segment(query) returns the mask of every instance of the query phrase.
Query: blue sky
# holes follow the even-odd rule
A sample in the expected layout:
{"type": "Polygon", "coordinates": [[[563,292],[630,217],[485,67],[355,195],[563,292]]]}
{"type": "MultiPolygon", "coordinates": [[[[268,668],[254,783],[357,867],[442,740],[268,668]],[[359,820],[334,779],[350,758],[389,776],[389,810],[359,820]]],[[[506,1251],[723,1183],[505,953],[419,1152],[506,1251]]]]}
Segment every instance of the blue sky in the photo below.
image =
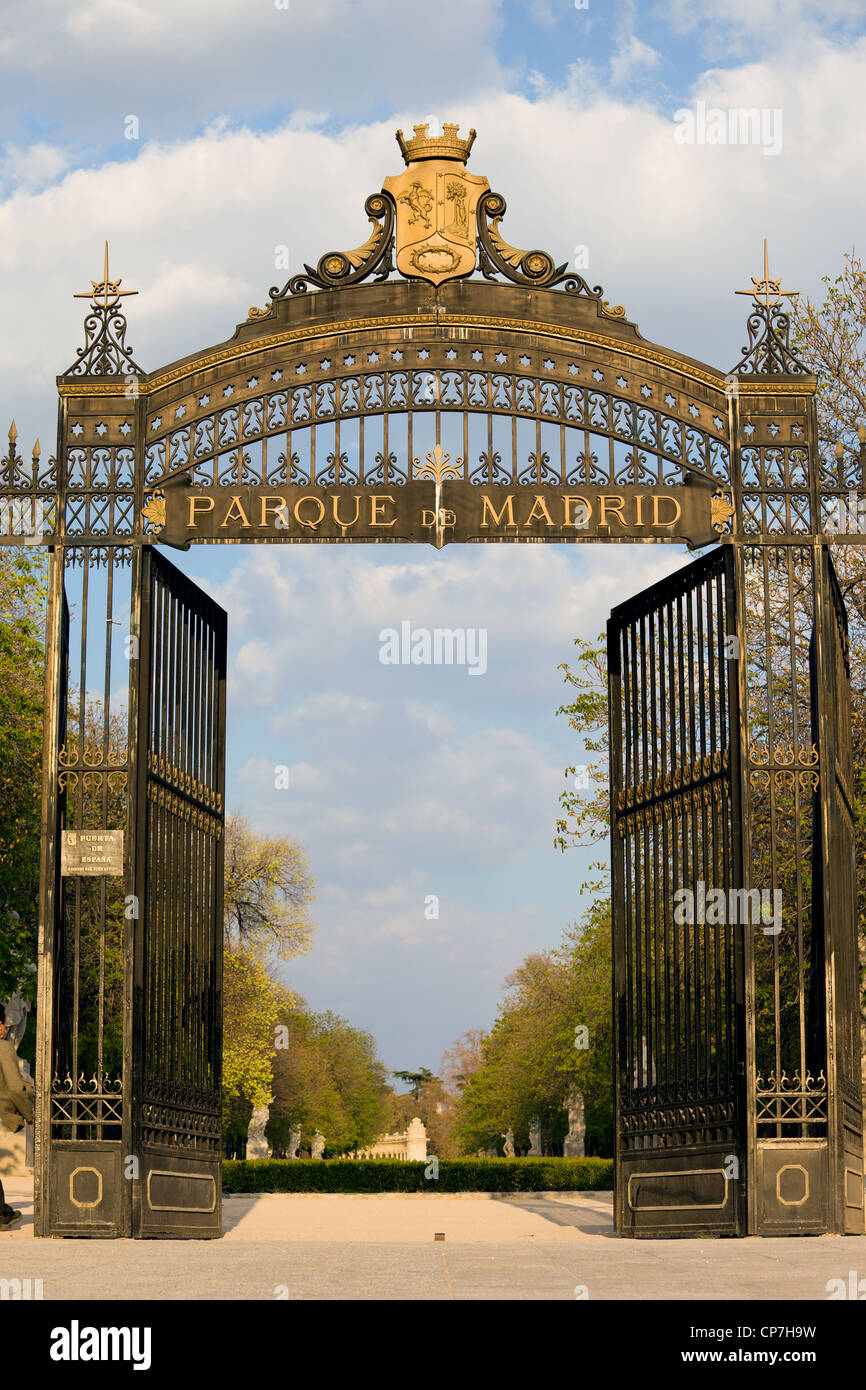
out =
{"type": "MultiPolygon", "coordinates": [[[[763,236],[785,285],[815,295],[823,274],[835,274],[863,224],[862,95],[866,65],[863,0],[671,0],[671,4],[473,0],[276,3],[271,0],[49,0],[7,6],[0,46],[0,279],[5,330],[0,346],[0,416],[17,417],[21,443],[54,441],[54,380],[81,342],[82,302],[71,297],[101,271],[103,238],[111,240],[112,272],[140,294],[128,302],[129,340],[147,370],[226,338],[276,279],[275,248],[287,244],[292,268],[366,236],[363,199],[402,166],[392,133],[430,116],[478,129],[471,167],[508,198],[508,239],[571,259],[577,245],[588,247],[588,276],[637,321],[645,336],[727,369],[740,356],[745,302],[733,296],[760,270],[763,236]],[[701,103],[722,108],[758,107],[782,114],[782,148],[677,144],[674,113],[701,103]]],[[[203,548],[173,559],[221,599],[231,615],[229,805],[241,806],[258,827],[295,836],[306,846],[318,884],[316,946],[287,976],[315,1008],[333,1008],[374,1033],[389,1067],[436,1066],[443,1049],[463,1030],[492,1022],[504,978],[528,952],[553,945],[580,910],[581,855],[552,848],[562,767],[580,756],[555,712],[574,636],[595,637],[613,604],[687,559],[676,547],[470,547],[447,549],[342,547],[203,548]],[[460,668],[391,668],[378,663],[379,629],[401,623],[488,629],[488,674],[473,680],[460,668]],[[289,791],[273,788],[274,765],[292,767],[289,791]],[[424,918],[426,895],[439,895],[439,921],[424,918]]]]}

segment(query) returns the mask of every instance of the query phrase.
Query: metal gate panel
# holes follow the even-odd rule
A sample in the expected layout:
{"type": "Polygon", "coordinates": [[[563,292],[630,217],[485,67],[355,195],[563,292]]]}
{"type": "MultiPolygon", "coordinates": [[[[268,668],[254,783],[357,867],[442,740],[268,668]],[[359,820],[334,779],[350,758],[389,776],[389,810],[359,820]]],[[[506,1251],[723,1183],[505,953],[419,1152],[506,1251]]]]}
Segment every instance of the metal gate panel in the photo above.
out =
{"type": "Polygon", "coordinates": [[[613,873],[616,1226],[622,1236],[680,1236],[707,1232],[736,1235],[745,1232],[744,977],[743,924],[730,920],[731,891],[742,888],[741,791],[737,663],[739,634],[733,555],[720,548],[615,609],[608,624],[613,873]],[[724,912],[710,893],[725,893],[724,912]]]}
{"type": "Polygon", "coordinates": [[[122,875],[93,875],[62,864],[64,832],[72,849],[79,834],[122,828],[126,801],[125,751],[112,727],[110,637],[126,559],[121,552],[99,560],[56,550],[51,555],[44,759],[42,875],[40,941],[41,970],[38,1069],[44,1078],[37,1118],[39,1145],[35,1156],[38,1235],[118,1237],[129,1233],[129,1185],[122,1180],[121,1156],[128,1151],[122,1040],[125,932],[122,875]]]}
{"type": "Polygon", "coordinates": [[[823,644],[815,644],[816,667],[814,673],[818,719],[817,735],[822,783],[820,830],[816,838],[815,868],[823,909],[827,1002],[831,1023],[827,1039],[829,1095],[828,1120],[836,1142],[831,1146],[832,1190],[835,1196],[834,1226],[844,1234],[864,1233],[863,1123],[859,1017],[859,984],[854,793],[848,627],[846,610],[829,551],[825,545],[820,552],[820,581],[816,618],[823,633],[823,644]]]}
{"type": "Polygon", "coordinates": [[[225,732],[226,613],[156,551],[144,551],[142,577],[139,748],[136,869],[141,917],[135,956],[134,1093],[136,1097],[136,1150],[140,1163],[134,1224],[137,1235],[153,1237],[218,1236],[221,1232],[221,1034],[225,732]]]}

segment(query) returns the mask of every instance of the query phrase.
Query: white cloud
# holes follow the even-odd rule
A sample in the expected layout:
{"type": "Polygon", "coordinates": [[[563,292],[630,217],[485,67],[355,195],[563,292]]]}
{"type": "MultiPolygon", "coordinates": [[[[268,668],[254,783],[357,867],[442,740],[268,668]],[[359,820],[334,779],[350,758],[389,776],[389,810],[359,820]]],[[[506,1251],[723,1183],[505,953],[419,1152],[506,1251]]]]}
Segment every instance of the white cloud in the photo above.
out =
{"type": "Polygon", "coordinates": [[[157,271],[156,277],[142,296],[138,316],[142,322],[161,326],[181,303],[187,311],[194,311],[198,308],[212,308],[242,301],[245,285],[242,279],[219,272],[213,272],[198,264],[174,264],[157,271]]]}
{"type": "MultiPolygon", "coordinates": [[[[545,246],[566,261],[580,244],[589,247],[588,277],[638,321],[645,336],[726,368],[738,356],[743,324],[742,302],[732,295],[755,271],[765,234],[785,283],[812,292],[857,237],[866,213],[866,190],[850,172],[860,166],[860,98],[866,67],[866,39],[842,49],[825,42],[801,58],[708,72],[693,88],[690,99],[725,105],[782,107],[784,118],[784,152],[770,160],[757,148],[677,145],[672,121],[645,101],[635,103],[574,82],[535,101],[511,93],[474,94],[459,104],[461,119],[479,130],[471,164],[508,197],[507,236],[517,245],[545,246]]],[[[70,296],[100,272],[104,237],[111,241],[112,271],[141,293],[127,305],[136,360],[150,368],[229,337],[252,303],[265,303],[268,286],[288,277],[274,266],[275,247],[287,244],[293,271],[333,247],[356,245],[365,233],[363,198],[401,165],[392,131],[412,124],[412,110],[383,121],[335,132],[286,125],[270,131],[216,128],[178,144],[145,143],[137,159],[68,172],[40,191],[19,190],[0,204],[0,257],[6,319],[16,327],[0,344],[2,382],[23,433],[50,434],[51,382],[80,344],[82,305],[70,296]]]]}
{"type": "MultiPolygon", "coordinates": [[[[429,30],[429,5],[292,6],[296,50],[288,54],[282,37],[262,55],[266,27],[287,19],[237,0],[202,7],[191,0],[149,5],[55,2],[46,43],[32,40],[43,12],[17,6],[0,53],[12,72],[0,104],[81,93],[81,131],[100,129],[140,106],[143,140],[120,160],[70,171],[50,138],[26,151],[17,136],[2,173],[17,188],[0,203],[0,262],[7,332],[0,347],[3,401],[25,438],[52,436],[53,378],[79,346],[83,304],[70,296],[101,271],[103,239],[111,239],[113,273],[141,292],[127,309],[136,358],[148,369],[225,339],[275,280],[274,247],[289,245],[292,271],[333,247],[357,245],[366,232],[363,198],[400,166],[392,131],[433,109],[479,131],[471,166],[508,198],[507,237],[517,245],[547,247],[565,261],[578,243],[590,247],[589,278],[640,322],[644,335],[725,367],[737,357],[745,312],[732,293],[757,272],[764,235],[783,283],[812,292],[864,225],[866,194],[858,178],[866,41],[835,46],[809,28],[817,7],[798,4],[796,34],[776,59],[709,71],[691,86],[690,99],[731,106],[781,106],[785,149],[775,160],[754,149],[677,146],[671,120],[648,101],[608,94],[591,67],[575,67],[564,89],[546,82],[535,101],[496,87],[497,69],[482,43],[496,6],[448,1],[429,30]],[[213,93],[273,110],[290,95],[295,111],[265,131],[218,118],[213,93]],[[393,115],[337,130],[333,111],[363,110],[373,91],[393,115]],[[141,56],[134,75],[101,62],[105,35],[141,56]],[[84,62],[108,76],[98,92],[81,83],[84,62]],[[162,53],[160,27],[171,20],[174,46],[162,53]],[[323,51],[331,44],[328,91],[322,89],[323,51]],[[413,61],[424,15],[424,64],[413,61]],[[193,138],[168,138],[210,120],[193,138]],[[328,99],[343,84],[342,109],[328,99]],[[447,25],[462,28],[456,49],[447,25]]],[[[231,612],[230,794],[262,828],[292,834],[308,846],[319,885],[317,945],[289,974],[317,1007],[335,1006],[381,1037],[393,1066],[414,1062],[415,1038],[436,1041],[423,1059],[429,1066],[454,1034],[491,1018],[503,977],[529,951],[554,942],[577,904],[581,857],[557,857],[550,848],[562,766],[574,756],[568,732],[552,713],[565,694],[556,664],[570,656],[572,635],[596,636],[613,604],[685,560],[673,549],[532,546],[433,551],[325,547],[200,551],[177,557],[231,612]],[[461,669],[382,668],[377,633],[406,618],[423,626],[484,626],[488,632],[488,674],[471,681],[461,669]],[[439,920],[422,915],[427,893],[441,896],[439,920]],[[290,767],[289,791],[274,788],[275,764],[290,767]]],[[[770,22],[771,5],[743,0],[742,30],[770,22]]],[[[624,64],[652,62],[632,33],[621,49],[624,64]]],[[[681,24],[695,12],[681,3],[681,24]]]]}
{"type": "Polygon", "coordinates": [[[331,1008],[374,1033],[387,1066],[428,1065],[435,1069],[442,1051],[469,1026],[492,1023],[505,977],[528,951],[543,948],[549,938],[543,913],[531,905],[485,908],[442,894],[438,920],[424,916],[425,898],[435,890],[428,876],[417,874],[365,895],[325,886],[317,904],[318,929],[313,952],[285,968],[285,977],[316,1008],[331,1008]]]}
{"type": "Polygon", "coordinates": [[[618,10],[616,29],[616,47],[612,56],[610,67],[612,84],[615,88],[624,85],[634,74],[657,67],[661,61],[661,54],[638,37],[635,31],[637,16],[636,0],[621,0],[618,10]]]}
{"type": "Polygon", "coordinates": [[[733,47],[744,46],[758,34],[771,39],[774,53],[790,44],[800,44],[827,30],[829,25],[861,22],[863,17],[862,0],[664,0],[664,18],[682,32],[690,32],[697,28],[710,29],[715,37],[724,33],[733,47]]]}
{"type": "Polygon", "coordinates": [[[0,189],[19,189],[32,192],[56,180],[69,166],[70,157],[67,151],[42,142],[26,146],[7,144],[0,159],[0,189]]]}
{"type": "Polygon", "coordinates": [[[89,3],[78,3],[67,15],[65,26],[67,35],[72,39],[81,40],[97,49],[103,47],[107,36],[114,36],[118,42],[134,42],[146,48],[149,41],[170,42],[174,33],[171,21],[172,15],[182,16],[184,7],[176,5],[160,5],[159,0],[146,9],[130,0],[89,0],[89,3]]]}
{"type": "Polygon", "coordinates": [[[629,34],[619,45],[611,61],[611,80],[615,86],[621,86],[633,76],[635,72],[654,68],[658,66],[661,60],[660,54],[633,34],[629,34]]]}
{"type": "MultiPolygon", "coordinates": [[[[24,3],[4,6],[4,40],[0,49],[0,111],[4,128],[13,136],[21,108],[38,109],[42,127],[62,139],[108,147],[123,145],[125,116],[137,115],[144,140],[194,132],[227,112],[249,119],[306,108],[350,120],[367,119],[384,103],[417,102],[415,109],[440,112],[455,97],[499,82],[500,71],[491,46],[498,8],[497,0],[438,0],[434,14],[426,0],[364,0],[364,4],[347,4],[342,0],[294,0],[280,9],[270,0],[141,0],[46,0],[40,7],[24,3]]],[[[275,164],[271,176],[278,182],[285,170],[275,164]]]]}

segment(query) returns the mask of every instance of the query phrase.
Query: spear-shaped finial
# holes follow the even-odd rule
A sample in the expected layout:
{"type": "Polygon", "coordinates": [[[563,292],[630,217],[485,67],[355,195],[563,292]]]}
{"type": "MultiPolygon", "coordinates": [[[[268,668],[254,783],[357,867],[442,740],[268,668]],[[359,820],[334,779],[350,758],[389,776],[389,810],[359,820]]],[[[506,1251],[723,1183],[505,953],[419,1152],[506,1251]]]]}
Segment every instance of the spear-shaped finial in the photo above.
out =
{"type": "Polygon", "coordinates": [[[92,291],[76,293],[73,297],[91,299],[94,304],[101,307],[105,310],[116,305],[120,298],[137,294],[137,291],[123,291],[118,288],[122,282],[121,277],[113,282],[109,276],[108,241],[106,240],[104,246],[104,261],[102,281],[91,281],[92,291]]]}
{"type": "Polygon", "coordinates": [[[781,277],[775,278],[770,276],[767,239],[764,238],[764,258],[763,279],[752,278],[752,289],[735,291],[736,294],[751,296],[759,307],[763,307],[767,313],[779,305],[783,297],[794,299],[798,298],[799,292],[781,291],[781,277]]]}
{"type": "Polygon", "coordinates": [[[8,436],[10,443],[14,446],[17,440],[18,434],[16,425],[13,418],[9,427],[8,436]]]}

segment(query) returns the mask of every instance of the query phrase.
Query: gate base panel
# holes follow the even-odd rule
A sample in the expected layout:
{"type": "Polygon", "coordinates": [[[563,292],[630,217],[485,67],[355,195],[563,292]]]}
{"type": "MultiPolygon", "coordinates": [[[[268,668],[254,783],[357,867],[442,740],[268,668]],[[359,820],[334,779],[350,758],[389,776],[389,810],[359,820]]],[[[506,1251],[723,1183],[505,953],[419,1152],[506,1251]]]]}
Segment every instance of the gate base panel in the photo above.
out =
{"type": "Polygon", "coordinates": [[[829,1154],[826,1140],[757,1141],[758,1234],[764,1236],[823,1234],[832,1232],[829,1188],[829,1154]]]}
{"type": "Polygon", "coordinates": [[[183,1239],[219,1238],[222,1234],[221,1201],[221,1159],[217,1157],[182,1154],[156,1150],[145,1150],[142,1156],[137,1235],[141,1238],[183,1239]]]}
{"type": "Polygon", "coordinates": [[[738,1184],[729,1176],[731,1155],[714,1148],[671,1149],[630,1153],[619,1161],[620,1188],[616,1202],[618,1235],[639,1238],[693,1237],[705,1234],[738,1236],[744,1234],[738,1184]]]}
{"type": "Polygon", "coordinates": [[[122,1146],[120,1142],[72,1141],[53,1141],[50,1162],[50,1221],[48,1234],[53,1237],[114,1238],[131,1234],[124,1226],[128,1216],[125,1210],[122,1163],[122,1146]]]}

